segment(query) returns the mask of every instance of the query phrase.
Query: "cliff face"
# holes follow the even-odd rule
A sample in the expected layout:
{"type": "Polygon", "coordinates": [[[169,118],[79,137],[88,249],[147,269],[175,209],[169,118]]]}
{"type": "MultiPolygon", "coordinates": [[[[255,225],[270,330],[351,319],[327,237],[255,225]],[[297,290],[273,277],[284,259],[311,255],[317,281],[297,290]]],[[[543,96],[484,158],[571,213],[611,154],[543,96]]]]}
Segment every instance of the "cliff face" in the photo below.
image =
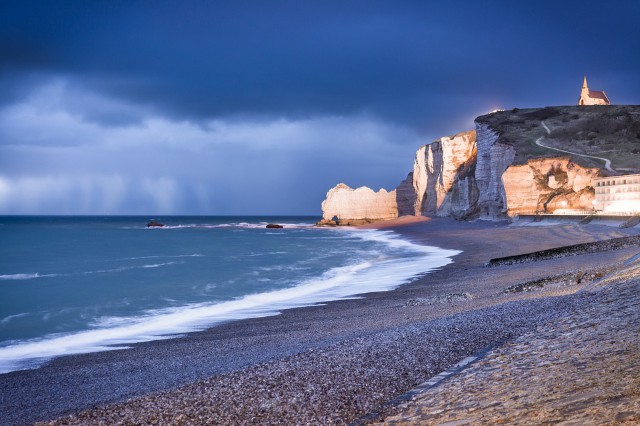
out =
{"type": "Polygon", "coordinates": [[[476,214],[479,194],[475,176],[477,151],[475,131],[467,131],[452,136],[444,137],[420,148],[416,153],[413,170],[394,191],[388,192],[382,188],[378,193],[366,187],[353,189],[344,184],[339,184],[327,193],[327,197],[322,204],[323,216],[322,224],[358,224],[390,219],[405,215],[427,215],[450,216],[458,218],[466,218],[476,214]]]}
{"type": "Polygon", "coordinates": [[[322,202],[323,220],[321,223],[326,224],[355,225],[391,219],[398,217],[398,211],[395,190],[388,192],[384,189],[376,192],[367,187],[362,187],[353,189],[342,183],[328,191],[326,199],[322,202]],[[338,219],[337,223],[332,222],[334,218],[338,219]]]}
{"type": "Polygon", "coordinates": [[[476,156],[476,131],[469,131],[442,138],[420,148],[416,153],[413,172],[413,185],[415,194],[414,215],[432,215],[447,216],[469,208],[469,204],[474,202],[473,197],[469,197],[469,182],[463,174],[465,167],[473,167],[467,163],[476,156]]]}
{"type": "Polygon", "coordinates": [[[405,180],[402,181],[395,191],[396,193],[396,200],[398,212],[398,216],[413,215],[415,214],[416,195],[413,184],[413,172],[410,172],[405,180]]]}
{"type": "MultiPolygon", "coordinates": [[[[367,188],[352,189],[343,184],[332,189],[323,203],[323,216],[326,221],[336,216],[343,222],[384,220],[404,215],[424,215],[447,216],[463,219],[476,218],[494,220],[521,214],[550,213],[563,209],[593,211],[594,179],[600,176],[600,169],[589,166],[591,160],[579,156],[568,157],[535,144],[541,137],[560,140],[562,125],[570,125],[577,137],[585,113],[591,121],[599,117],[595,130],[604,132],[608,127],[615,129],[621,114],[640,113],[632,107],[612,110],[602,109],[594,110],[559,107],[539,109],[504,111],[476,118],[476,130],[441,138],[417,150],[412,171],[394,191],[374,192],[367,188]],[[545,130],[544,123],[556,125],[549,131],[545,130]]],[[[575,150],[596,146],[597,142],[582,144],[571,139],[570,149],[575,150]]],[[[626,157],[633,157],[635,152],[627,150],[626,157]]]]}
{"type": "Polygon", "coordinates": [[[574,163],[568,158],[544,158],[528,160],[526,165],[515,165],[508,168],[502,177],[508,214],[512,216],[519,214],[551,213],[559,209],[566,209],[589,210],[593,209],[594,194],[593,181],[599,174],[599,170],[595,168],[586,168],[574,163]]]}
{"type": "Polygon", "coordinates": [[[521,214],[552,213],[559,209],[584,210],[593,211],[594,189],[593,180],[599,176],[599,169],[583,167],[571,161],[570,157],[549,157],[530,159],[523,165],[514,164],[517,150],[487,124],[476,123],[478,157],[475,171],[478,199],[476,207],[465,212],[465,217],[477,217],[490,220],[521,214]]]}
{"type": "Polygon", "coordinates": [[[506,200],[504,188],[502,181],[502,175],[505,171],[512,163],[515,157],[515,150],[510,146],[498,142],[498,134],[486,125],[476,123],[477,135],[478,157],[476,165],[475,177],[479,195],[478,202],[476,208],[481,219],[495,219],[502,216],[506,213],[506,200]]]}

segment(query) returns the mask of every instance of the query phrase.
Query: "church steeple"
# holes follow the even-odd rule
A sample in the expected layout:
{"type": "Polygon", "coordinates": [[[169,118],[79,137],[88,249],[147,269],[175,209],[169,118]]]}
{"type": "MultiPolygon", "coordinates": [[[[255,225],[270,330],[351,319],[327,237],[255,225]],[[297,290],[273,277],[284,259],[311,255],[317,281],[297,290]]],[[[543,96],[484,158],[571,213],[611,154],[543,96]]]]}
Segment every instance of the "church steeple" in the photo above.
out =
{"type": "Polygon", "coordinates": [[[589,95],[589,90],[588,88],[586,74],[584,77],[583,85],[581,91],[581,96],[580,96],[578,104],[580,105],[584,105],[588,103],[589,95]]]}

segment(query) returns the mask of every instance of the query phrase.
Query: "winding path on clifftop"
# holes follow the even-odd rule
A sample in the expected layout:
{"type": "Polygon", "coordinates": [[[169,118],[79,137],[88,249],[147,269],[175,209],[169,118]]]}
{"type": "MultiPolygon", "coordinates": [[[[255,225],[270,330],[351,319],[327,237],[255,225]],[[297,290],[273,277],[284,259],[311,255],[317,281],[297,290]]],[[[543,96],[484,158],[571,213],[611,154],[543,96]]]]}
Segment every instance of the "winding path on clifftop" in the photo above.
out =
{"type": "MultiPolygon", "coordinates": [[[[566,153],[578,156],[591,158],[603,161],[605,162],[605,166],[604,166],[607,170],[615,173],[616,172],[611,166],[611,161],[606,158],[577,153],[566,150],[555,148],[544,144],[540,141],[546,136],[542,136],[535,141],[536,145],[544,148],[566,153]]],[[[544,121],[541,121],[541,123],[548,135],[552,132],[544,121]]]]}

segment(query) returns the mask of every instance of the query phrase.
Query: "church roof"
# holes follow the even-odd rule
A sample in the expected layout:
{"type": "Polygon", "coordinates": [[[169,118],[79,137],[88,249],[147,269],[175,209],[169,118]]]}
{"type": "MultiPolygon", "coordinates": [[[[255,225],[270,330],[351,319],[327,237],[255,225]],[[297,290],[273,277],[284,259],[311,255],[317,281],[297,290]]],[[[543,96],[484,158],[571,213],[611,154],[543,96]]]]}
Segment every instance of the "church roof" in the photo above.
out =
{"type": "Polygon", "coordinates": [[[607,102],[609,102],[609,100],[604,91],[599,91],[589,90],[589,97],[595,99],[601,99],[607,102]]]}

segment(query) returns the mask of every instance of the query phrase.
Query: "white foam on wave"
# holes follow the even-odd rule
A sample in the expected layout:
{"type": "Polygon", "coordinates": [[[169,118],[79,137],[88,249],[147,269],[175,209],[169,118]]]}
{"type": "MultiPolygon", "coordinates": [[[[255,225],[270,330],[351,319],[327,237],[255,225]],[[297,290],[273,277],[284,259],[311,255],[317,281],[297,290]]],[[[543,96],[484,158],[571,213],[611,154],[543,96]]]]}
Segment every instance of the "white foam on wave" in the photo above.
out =
{"type": "Polygon", "coordinates": [[[57,275],[55,274],[50,274],[28,273],[20,273],[18,274],[17,274],[0,275],[0,280],[27,280],[31,279],[49,277],[53,277],[57,275]]]}
{"type": "MultiPolygon", "coordinates": [[[[185,263],[181,261],[170,261],[168,262],[164,262],[134,266],[126,266],[108,269],[81,272],[75,273],[84,275],[121,272],[143,268],[155,268],[165,266],[180,264],[185,263]]],[[[0,275],[0,280],[29,280],[39,278],[57,277],[73,275],[75,274],[51,274],[29,273],[20,273],[18,274],[0,275]]],[[[141,259],[159,257],[177,258],[184,257],[199,257],[204,255],[193,254],[195,255],[164,256],[156,256],[140,257],[136,259],[141,259]]]]}
{"type": "Polygon", "coordinates": [[[196,254],[173,255],[155,255],[145,256],[131,257],[120,259],[118,260],[139,260],[144,259],[165,258],[174,258],[195,257],[204,257],[205,255],[196,253],[196,254]]]}
{"type": "Polygon", "coordinates": [[[182,263],[180,262],[166,262],[162,263],[150,264],[142,265],[142,268],[155,268],[163,266],[172,265],[182,263]]]}
{"type": "Polygon", "coordinates": [[[185,263],[181,261],[171,261],[169,262],[165,262],[150,264],[130,266],[126,266],[108,269],[89,271],[82,272],[80,273],[86,275],[95,274],[112,273],[123,272],[132,270],[136,269],[151,268],[155,268],[159,267],[180,264],[185,263]]]}
{"type": "MultiPolygon", "coordinates": [[[[231,223],[213,224],[189,224],[167,225],[160,227],[144,228],[147,229],[168,230],[172,229],[195,228],[215,229],[222,228],[232,228],[255,229],[265,229],[270,222],[260,222],[256,223],[244,222],[229,222],[231,223]]],[[[288,229],[311,229],[316,227],[313,223],[285,223],[279,222],[277,223],[288,229]]]]}
{"type": "Polygon", "coordinates": [[[135,317],[110,317],[102,318],[94,324],[100,328],[66,335],[49,336],[42,339],[23,342],[0,348],[0,373],[35,367],[56,356],[127,348],[127,344],[168,338],[188,332],[200,330],[225,321],[276,315],[285,309],[308,306],[327,301],[359,297],[363,293],[391,290],[412,280],[416,277],[449,264],[460,251],[418,245],[400,238],[392,231],[361,230],[348,234],[366,240],[384,243],[394,248],[405,250],[407,255],[391,257],[381,254],[375,258],[346,266],[333,268],[318,277],[304,281],[293,287],[264,293],[247,295],[236,300],[210,304],[195,304],[179,307],[148,311],[143,315],[135,317]]]}
{"type": "Polygon", "coordinates": [[[18,313],[20,314],[15,314],[7,316],[1,320],[0,321],[0,325],[5,325],[16,319],[30,315],[29,313],[18,313]]]}

